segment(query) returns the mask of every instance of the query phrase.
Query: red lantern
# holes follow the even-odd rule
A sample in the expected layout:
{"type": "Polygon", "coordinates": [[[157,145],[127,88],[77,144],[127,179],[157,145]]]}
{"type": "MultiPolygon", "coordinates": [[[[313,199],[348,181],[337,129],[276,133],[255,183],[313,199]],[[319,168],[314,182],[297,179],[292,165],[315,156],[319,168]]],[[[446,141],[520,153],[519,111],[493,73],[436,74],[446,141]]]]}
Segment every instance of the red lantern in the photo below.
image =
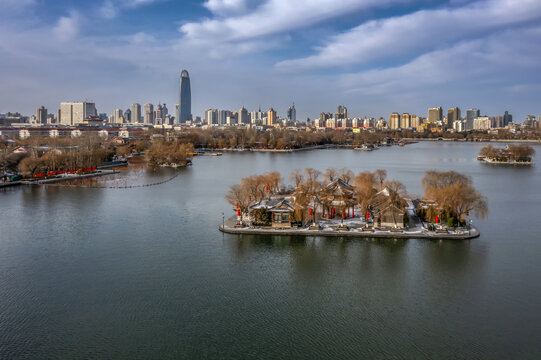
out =
{"type": "Polygon", "coordinates": [[[435,223],[439,223],[439,218],[436,214],[435,219],[435,223]]]}
{"type": "Polygon", "coordinates": [[[369,218],[370,214],[367,210],[366,217],[368,220],[369,218]]]}
{"type": "Polygon", "coordinates": [[[310,216],[314,215],[313,214],[313,210],[311,207],[310,212],[310,216]]]}
{"type": "Polygon", "coordinates": [[[240,216],[241,212],[240,214],[240,209],[238,209],[237,212],[237,216],[240,216]]]}

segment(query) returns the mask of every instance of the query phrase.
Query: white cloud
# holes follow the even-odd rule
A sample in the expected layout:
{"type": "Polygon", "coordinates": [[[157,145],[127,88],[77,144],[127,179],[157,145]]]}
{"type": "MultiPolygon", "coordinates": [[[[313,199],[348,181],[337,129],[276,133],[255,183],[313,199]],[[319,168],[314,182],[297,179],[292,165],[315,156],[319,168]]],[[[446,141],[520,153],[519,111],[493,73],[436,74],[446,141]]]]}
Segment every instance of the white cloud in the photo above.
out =
{"type": "Polygon", "coordinates": [[[98,9],[98,13],[104,18],[109,20],[117,17],[120,10],[124,8],[129,9],[133,9],[142,6],[151,4],[156,2],[165,1],[163,0],[105,0],[98,9]]]}
{"type": "Polygon", "coordinates": [[[66,42],[74,39],[78,35],[79,31],[79,22],[80,18],[78,12],[72,11],[68,17],[61,17],[54,28],[52,29],[53,33],[58,40],[62,42],[66,42]]]}
{"type": "Polygon", "coordinates": [[[445,8],[433,10],[423,10],[410,14],[386,19],[367,22],[339,35],[332,37],[328,43],[318,49],[315,55],[303,58],[283,61],[277,64],[278,68],[293,71],[346,65],[371,63],[381,59],[388,59],[399,58],[447,46],[461,40],[477,38],[492,32],[512,27],[519,27],[529,23],[541,20],[541,0],[487,0],[455,8],[445,8]]]}
{"type": "Polygon", "coordinates": [[[106,0],[101,6],[99,9],[99,12],[102,17],[106,19],[112,19],[116,17],[118,13],[118,9],[115,5],[111,0],[106,0]]]}
{"type": "Polygon", "coordinates": [[[241,13],[246,10],[246,0],[207,0],[204,4],[205,7],[215,14],[223,16],[241,13]]]}
{"type": "MultiPolygon", "coordinates": [[[[197,44],[212,44],[225,41],[242,41],[275,34],[306,27],[315,23],[354,11],[378,7],[383,7],[395,3],[403,3],[411,0],[343,0],[339,1],[333,0],[266,0],[260,6],[245,14],[238,15],[221,18],[204,19],[198,22],[190,22],[180,26],[180,31],[185,34],[186,38],[197,44]]],[[[245,2],[236,0],[209,0],[204,5],[217,14],[239,7],[245,6],[245,2]]]]}

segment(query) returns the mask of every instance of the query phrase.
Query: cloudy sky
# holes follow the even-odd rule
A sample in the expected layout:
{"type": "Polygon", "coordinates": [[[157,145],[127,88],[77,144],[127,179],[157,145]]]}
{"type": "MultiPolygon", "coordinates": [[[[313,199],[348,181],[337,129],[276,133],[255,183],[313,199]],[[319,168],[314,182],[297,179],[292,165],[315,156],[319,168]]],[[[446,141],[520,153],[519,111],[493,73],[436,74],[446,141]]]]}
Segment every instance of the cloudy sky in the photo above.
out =
{"type": "Polygon", "coordinates": [[[509,110],[519,122],[528,114],[541,114],[541,0],[161,0],[108,0],[82,1],[54,0],[0,0],[0,113],[16,110],[30,115],[42,104],[54,113],[62,101],[95,101],[100,112],[112,113],[115,108],[127,109],[131,103],[166,102],[171,111],[178,97],[178,78],[182,68],[190,71],[192,90],[192,108],[195,115],[202,115],[206,108],[238,109],[243,105],[250,109],[274,107],[283,116],[289,104],[295,101],[298,119],[312,118],[321,112],[334,111],[339,103],[346,105],[352,115],[387,117],[394,111],[425,115],[428,107],[479,107],[482,114],[497,115],[509,110]]]}

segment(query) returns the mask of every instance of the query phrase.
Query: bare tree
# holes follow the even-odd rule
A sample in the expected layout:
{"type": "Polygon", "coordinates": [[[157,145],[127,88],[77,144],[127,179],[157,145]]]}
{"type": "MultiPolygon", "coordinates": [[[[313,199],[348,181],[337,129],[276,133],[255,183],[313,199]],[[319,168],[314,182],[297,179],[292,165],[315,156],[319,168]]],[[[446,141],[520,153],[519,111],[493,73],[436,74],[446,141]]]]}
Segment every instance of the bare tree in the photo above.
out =
{"type": "Polygon", "coordinates": [[[303,173],[301,169],[294,169],[289,176],[289,180],[294,183],[295,188],[296,188],[301,184],[304,182],[304,177],[303,173]]]}
{"type": "Polygon", "coordinates": [[[387,172],[386,170],[378,169],[374,172],[375,179],[376,181],[379,185],[379,189],[382,190],[382,186],[387,177],[387,172]]]}

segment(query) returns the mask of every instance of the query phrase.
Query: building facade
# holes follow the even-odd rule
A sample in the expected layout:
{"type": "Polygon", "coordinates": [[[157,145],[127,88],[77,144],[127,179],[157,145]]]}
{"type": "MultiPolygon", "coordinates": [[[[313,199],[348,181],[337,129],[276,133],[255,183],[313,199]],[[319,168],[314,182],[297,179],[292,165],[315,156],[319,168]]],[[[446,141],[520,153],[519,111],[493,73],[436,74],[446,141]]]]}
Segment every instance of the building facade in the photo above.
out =
{"type": "Polygon", "coordinates": [[[267,126],[273,126],[276,122],[276,115],[277,117],[276,111],[272,108],[270,109],[269,110],[267,116],[267,126]]]}
{"type": "Polygon", "coordinates": [[[153,124],[154,122],[154,109],[153,104],[152,104],[149,103],[144,105],[144,124],[153,124]]]}
{"type": "Polygon", "coordinates": [[[47,122],[48,110],[43,106],[42,106],[36,110],[36,122],[39,124],[47,124],[47,122]]]}
{"type": "Polygon", "coordinates": [[[428,111],[428,122],[433,123],[437,122],[438,121],[442,121],[443,119],[443,115],[442,108],[440,107],[436,107],[432,108],[429,108],[428,111]]]}
{"type": "Polygon", "coordinates": [[[60,108],[61,113],[60,120],[60,124],[68,126],[74,126],[83,123],[85,119],[89,116],[97,116],[97,111],[94,103],[84,102],[62,102],[60,108]]]}
{"type": "Polygon", "coordinates": [[[191,92],[190,79],[189,74],[187,70],[183,70],[181,73],[180,79],[179,112],[179,118],[177,121],[178,123],[183,124],[192,119],[191,106],[191,92]]]}
{"type": "Polygon", "coordinates": [[[135,103],[131,105],[131,122],[134,123],[141,123],[141,105],[137,103],[135,103]]]}

